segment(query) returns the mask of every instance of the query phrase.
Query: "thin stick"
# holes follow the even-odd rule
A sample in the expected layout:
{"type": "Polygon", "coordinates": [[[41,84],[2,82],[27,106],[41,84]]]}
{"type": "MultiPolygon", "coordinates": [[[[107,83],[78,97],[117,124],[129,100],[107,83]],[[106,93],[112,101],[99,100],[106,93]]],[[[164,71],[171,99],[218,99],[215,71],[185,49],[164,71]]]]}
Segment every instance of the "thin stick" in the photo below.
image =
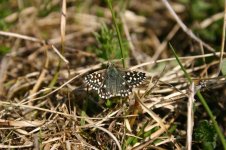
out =
{"type": "Polygon", "coordinates": [[[162,0],[163,3],[167,8],[171,14],[175,19],[179,25],[183,30],[184,32],[188,34],[191,38],[198,42],[202,42],[203,46],[209,50],[209,51],[213,52],[217,51],[209,45],[204,42],[193,33],[192,30],[189,29],[181,20],[177,15],[167,0],[162,0]]]}
{"type": "Polygon", "coordinates": [[[69,64],[69,62],[58,50],[53,44],[52,47],[53,49],[59,57],[67,64],[69,64]]]}
{"type": "Polygon", "coordinates": [[[219,66],[218,74],[219,76],[222,66],[223,54],[225,47],[225,34],[226,30],[225,32],[226,28],[226,0],[225,0],[224,11],[224,20],[222,32],[222,36],[221,47],[220,59],[219,66]]]}
{"type": "Polygon", "coordinates": [[[194,122],[194,117],[193,104],[194,100],[195,90],[194,82],[193,81],[190,87],[190,93],[188,101],[188,102],[187,106],[188,104],[187,119],[187,141],[186,146],[187,148],[185,149],[190,150],[192,149],[192,137],[194,122]]]}
{"type": "Polygon", "coordinates": [[[43,40],[28,36],[15,33],[9,32],[0,31],[0,35],[8,36],[12,37],[21,38],[19,39],[29,40],[30,41],[43,43],[45,41],[43,40]]]}
{"type": "MultiPolygon", "coordinates": [[[[151,61],[140,64],[129,68],[131,70],[142,67],[148,65],[156,63],[171,61],[176,60],[176,58],[166,58],[168,59],[163,59],[155,61],[151,61]]],[[[212,53],[201,55],[190,56],[184,57],[179,57],[180,60],[192,59],[196,59],[205,57],[218,56],[220,55],[220,52],[215,52],[217,53],[212,53]]]]}

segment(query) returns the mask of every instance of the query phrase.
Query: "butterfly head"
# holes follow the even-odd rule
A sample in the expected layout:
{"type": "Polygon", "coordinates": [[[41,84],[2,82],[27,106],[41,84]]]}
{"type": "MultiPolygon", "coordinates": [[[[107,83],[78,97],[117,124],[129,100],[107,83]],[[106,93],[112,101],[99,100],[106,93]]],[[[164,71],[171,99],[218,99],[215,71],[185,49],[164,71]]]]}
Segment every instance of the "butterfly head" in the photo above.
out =
{"type": "Polygon", "coordinates": [[[114,77],[118,75],[118,71],[114,65],[115,64],[110,63],[106,71],[106,74],[111,77],[114,77]]]}

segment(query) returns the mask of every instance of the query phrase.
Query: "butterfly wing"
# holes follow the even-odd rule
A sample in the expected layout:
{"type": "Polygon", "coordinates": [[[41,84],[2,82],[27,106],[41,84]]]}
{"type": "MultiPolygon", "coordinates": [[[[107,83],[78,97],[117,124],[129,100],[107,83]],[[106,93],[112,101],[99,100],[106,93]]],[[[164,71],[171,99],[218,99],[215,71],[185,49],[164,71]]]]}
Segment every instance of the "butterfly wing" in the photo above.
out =
{"type": "Polygon", "coordinates": [[[123,76],[123,77],[130,86],[135,87],[141,84],[146,78],[146,77],[145,73],[141,72],[133,71],[125,71],[124,75],[123,76]]]}
{"type": "Polygon", "coordinates": [[[120,97],[127,97],[132,91],[132,87],[128,85],[124,78],[123,78],[121,73],[116,70],[115,71],[113,74],[106,74],[106,77],[101,87],[98,91],[99,96],[102,98],[107,99],[113,97],[119,96],[120,97]]]}
{"type": "Polygon", "coordinates": [[[99,73],[95,72],[86,76],[85,78],[85,82],[93,89],[98,91],[99,96],[104,99],[108,99],[109,98],[118,96],[121,97],[127,97],[132,92],[132,88],[137,86],[141,84],[145,79],[146,77],[145,73],[141,72],[133,71],[122,71],[114,67],[114,65],[110,65],[104,73],[99,73]]]}
{"type": "Polygon", "coordinates": [[[103,73],[99,73],[95,72],[90,74],[85,77],[85,81],[92,89],[97,90],[101,87],[102,83],[104,78],[103,73]]]}

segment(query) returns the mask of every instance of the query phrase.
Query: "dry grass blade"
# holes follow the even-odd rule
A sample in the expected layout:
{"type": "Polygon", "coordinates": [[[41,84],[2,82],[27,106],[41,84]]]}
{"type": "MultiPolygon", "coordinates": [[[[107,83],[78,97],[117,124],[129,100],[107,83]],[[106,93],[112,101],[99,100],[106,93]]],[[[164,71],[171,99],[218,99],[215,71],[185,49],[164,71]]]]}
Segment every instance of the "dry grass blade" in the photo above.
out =
{"type": "Polygon", "coordinates": [[[218,75],[219,75],[222,68],[223,52],[224,54],[225,49],[225,45],[226,39],[225,41],[226,31],[226,1],[224,1],[224,20],[222,29],[222,33],[221,48],[220,59],[218,71],[218,75]]]}
{"type": "Polygon", "coordinates": [[[177,22],[184,31],[185,32],[193,39],[197,41],[198,43],[202,43],[209,51],[213,52],[217,51],[209,45],[205,43],[192,32],[192,30],[188,29],[186,26],[181,20],[178,16],[174,11],[171,6],[168,2],[167,0],[162,0],[165,5],[170,12],[173,16],[177,22]]]}
{"type": "MultiPolygon", "coordinates": [[[[146,106],[141,100],[140,101],[138,97],[138,101],[143,109],[144,109],[144,111],[148,113],[159,125],[166,133],[167,134],[168,134],[167,127],[163,122],[164,121],[153,112],[153,111],[146,107],[146,106]]],[[[177,150],[181,150],[181,148],[172,137],[173,136],[167,135],[169,136],[169,140],[173,143],[174,143],[175,146],[177,150]]]]}
{"type": "Polygon", "coordinates": [[[202,92],[225,136],[225,93],[226,81],[223,68],[219,71],[222,59],[226,56],[225,50],[225,7],[211,1],[169,1],[165,0],[159,1],[68,1],[64,0],[60,1],[32,0],[34,1],[0,1],[0,137],[1,141],[0,149],[93,149],[97,150],[110,149],[114,150],[119,149],[129,150],[154,149],[164,150],[173,149],[204,149],[205,139],[212,140],[212,149],[223,149],[211,127],[211,122],[206,115],[206,111],[199,101],[193,101],[197,94],[198,89],[202,92]],[[181,68],[177,63],[168,45],[170,43],[176,48],[184,70],[189,74],[194,85],[190,86],[181,68]],[[202,140],[198,139],[199,123],[204,120],[208,127],[202,135],[202,140]],[[112,93],[109,99],[102,99],[108,92],[112,93]],[[116,67],[108,69],[109,63],[116,67]],[[85,82],[88,77],[96,75],[85,82]],[[96,90],[88,85],[94,85],[96,90]],[[197,108],[193,113],[193,106],[197,108]]]}
{"type": "Polygon", "coordinates": [[[190,87],[190,94],[188,99],[188,103],[187,106],[188,104],[187,119],[187,141],[186,146],[187,150],[191,150],[192,148],[192,140],[194,121],[194,116],[193,107],[194,103],[195,87],[193,82],[190,87]]]}

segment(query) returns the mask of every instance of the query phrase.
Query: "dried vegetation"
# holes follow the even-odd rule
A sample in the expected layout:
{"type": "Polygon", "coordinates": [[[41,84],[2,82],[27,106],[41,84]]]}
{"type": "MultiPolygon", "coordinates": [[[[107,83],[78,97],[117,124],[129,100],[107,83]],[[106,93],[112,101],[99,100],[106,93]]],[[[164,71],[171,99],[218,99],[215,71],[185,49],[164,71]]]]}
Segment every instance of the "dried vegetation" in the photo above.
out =
{"type": "MultiPolygon", "coordinates": [[[[145,72],[148,76],[144,84],[134,90],[133,94],[126,99],[114,99],[106,101],[99,99],[97,93],[89,89],[84,83],[84,75],[103,68],[103,64],[109,61],[95,49],[101,49],[101,43],[98,43],[94,33],[100,33],[104,24],[115,32],[110,10],[104,1],[77,1],[69,0],[64,9],[64,1],[54,0],[49,2],[35,0],[27,4],[23,1],[9,1],[7,6],[13,11],[2,19],[7,26],[6,30],[0,29],[0,45],[10,49],[6,54],[1,56],[0,77],[0,148],[43,149],[155,149],[177,149],[192,148],[197,149],[202,147],[201,143],[192,136],[192,128],[197,129],[200,121],[205,119],[211,127],[211,122],[203,106],[195,95],[196,90],[200,88],[218,123],[224,135],[226,135],[225,96],[226,96],[225,79],[219,69],[221,60],[225,56],[223,43],[224,39],[221,23],[219,35],[215,35],[215,40],[205,39],[192,31],[204,31],[224,18],[223,9],[210,15],[205,19],[188,21],[189,11],[185,4],[176,1],[169,4],[166,0],[158,1],[136,1],[114,2],[113,6],[125,42],[125,62],[128,69],[135,69],[145,72]],[[182,63],[192,78],[195,84],[190,86],[168,45],[170,41],[180,57],[182,63]]],[[[121,60],[117,59],[118,52],[111,52],[111,59],[114,59],[115,63],[120,65],[121,60]]],[[[220,140],[216,140],[216,148],[222,148],[220,140]]]]}

